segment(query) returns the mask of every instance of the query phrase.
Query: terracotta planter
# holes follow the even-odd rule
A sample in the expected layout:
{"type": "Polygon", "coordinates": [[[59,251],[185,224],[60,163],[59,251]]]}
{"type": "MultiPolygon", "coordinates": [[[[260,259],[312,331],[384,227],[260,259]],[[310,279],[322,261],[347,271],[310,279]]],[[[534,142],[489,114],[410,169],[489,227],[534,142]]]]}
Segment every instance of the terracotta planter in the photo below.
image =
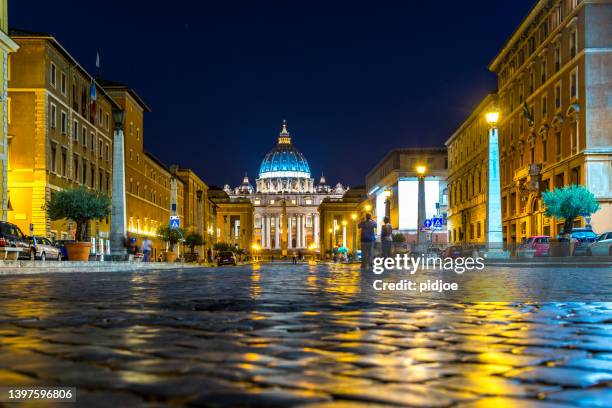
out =
{"type": "Polygon", "coordinates": [[[68,256],[68,261],[88,261],[91,250],[91,242],[66,242],[65,245],[68,256]]]}
{"type": "Polygon", "coordinates": [[[167,262],[171,262],[169,263],[175,262],[175,261],[177,257],[176,253],[169,251],[167,251],[165,257],[167,262]]]}

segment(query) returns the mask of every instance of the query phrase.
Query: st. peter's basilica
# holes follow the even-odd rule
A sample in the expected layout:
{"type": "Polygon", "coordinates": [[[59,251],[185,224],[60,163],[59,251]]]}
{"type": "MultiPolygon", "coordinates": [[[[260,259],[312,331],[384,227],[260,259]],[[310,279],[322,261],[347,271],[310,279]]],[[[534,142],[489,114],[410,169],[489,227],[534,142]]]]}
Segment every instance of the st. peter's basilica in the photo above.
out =
{"type": "Polygon", "coordinates": [[[311,175],[309,164],[303,154],[294,145],[284,120],[277,145],[267,153],[261,164],[254,188],[250,183],[249,178],[245,175],[242,184],[234,188],[225,184],[224,189],[231,199],[249,199],[254,207],[254,241],[266,252],[286,255],[287,253],[307,249],[315,250],[319,248],[320,227],[318,209],[321,202],[327,198],[340,199],[348,189],[339,183],[335,186],[328,185],[322,175],[317,186],[311,175]]]}

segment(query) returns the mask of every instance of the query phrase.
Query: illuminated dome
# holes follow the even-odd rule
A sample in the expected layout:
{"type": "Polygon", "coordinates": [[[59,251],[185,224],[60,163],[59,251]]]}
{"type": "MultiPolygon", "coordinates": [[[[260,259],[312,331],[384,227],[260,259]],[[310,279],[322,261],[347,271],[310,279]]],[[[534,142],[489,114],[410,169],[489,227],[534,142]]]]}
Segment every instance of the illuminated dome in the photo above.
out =
{"type": "Polygon", "coordinates": [[[291,138],[287,128],[287,124],[283,120],[283,125],[279,137],[277,146],[267,153],[261,164],[259,174],[259,179],[282,178],[310,178],[310,169],[307,161],[300,151],[295,148],[291,143],[291,138]]]}

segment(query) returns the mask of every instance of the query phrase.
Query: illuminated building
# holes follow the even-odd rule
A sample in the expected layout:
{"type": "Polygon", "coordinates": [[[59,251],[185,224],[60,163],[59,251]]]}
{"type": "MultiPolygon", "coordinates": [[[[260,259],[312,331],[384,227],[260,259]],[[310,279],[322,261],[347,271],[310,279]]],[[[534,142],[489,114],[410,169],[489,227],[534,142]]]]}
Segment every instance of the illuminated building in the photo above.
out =
{"type": "Polygon", "coordinates": [[[200,234],[205,242],[200,248],[196,248],[199,252],[199,256],[202,257],[206,254],[207,249],[212,247],[213,242],[208,235],[210,218],[207,211],[211,211],[208,196],[208,186],[200,179],[196,173],[189,169],[179,169],[176,174],[183,183],[184,193],[184,214],[185,214],[183,227],[187,233],[194,231],[200,234]]]}
{"type": "Polygon", "coordinates": [[[486,239],[487,199],[488,147],[488,137],[489,125],[486,121],[485,114],[497,106],[497,98],[494,93],[486,97],[451,137],[446,142],[449,161],[448,190],[448,227],[449,241],[453,243],[484,243],[486,239]]]}
{"type": "Polygon", "coordinates": [[[0,0],[0,185],[1,189],[0,204],[0,219],[6,222],[8,215],[9,202],[8,197],[8,160],[7,156],[8,146],[7,131],[10,118],[10,110],[8,94],[8,81],[10,78],[10,72],[9,53],[16,52],[19,47],[8,35],[8,9],[7,4],[8,0],[0,0]]]}
{"type": "Polygon", "coordinates": [[[304,156],[292,143],[292,139],[285,122],[283,122],[277,145],[267,153],[262,162],[254,188],[245,174],[242,185],[232,189],[227,184],[224,188],[231,200],[248,199],[254,207],[254,242],[262,247],[262,254],[274,254],[285,255],[300,251],[310,249],[318,252],[320,245],[319,216],[318,207],[326,197],[341,198],[348,189],[339,183],[334,187],[327,185],[323,176],[317,186],[311,176],[309,164],[304,156]]]}
{"type": "MultiPolygon", "coordinates": [[[[20,47],[19,51],[11,55],[11,73],[9,84],[10,123],[8,129],[8,187],[12,209],[8,215],[8,221],[15,223],[28,235],[32,225],[32,233],[54,239],[72,239],[76,227],[68,220],[50,221],[45,210],[45,205],[55,191],[78,186],[84,186],[110,195],[112,187],[112,109],[118,106],[113,100],[85,69],[81,66],[51,34],[11,30],[10,34],[20,47]],[[90,95],[90,86],[93,82],[98,99],[93,105],[90,95]]],[[[92,251],[108,253],[109,220],[91,223],[92,251]]]]}
{"type": "MultiPolygon", "coordinates": [[[[419,175],[417,171],[421,166],[424,171],[425,213],[426,218],[437,216],[445,219],[447,210],[447,155],[446,148],[404,148],[392,150],[366,175],[366,190],[369,198],[373,205],[373,217],[379,225],[378,234],[380,234],[383,218],[388,215],[394,230],[405,235],[408,243],[416,243],[418,231],[418,185],[419,175]]],[[[446,222],[442,227],[433,233],[432,243],[443,243],[447,241],[446,222]]]]}

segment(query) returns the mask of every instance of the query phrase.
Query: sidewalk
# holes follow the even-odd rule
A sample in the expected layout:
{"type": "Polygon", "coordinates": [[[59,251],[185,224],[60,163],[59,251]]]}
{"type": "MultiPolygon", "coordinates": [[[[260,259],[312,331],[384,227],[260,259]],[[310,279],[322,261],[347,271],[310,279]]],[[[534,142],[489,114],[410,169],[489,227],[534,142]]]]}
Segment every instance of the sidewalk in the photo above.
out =
{"type": "Polygon", "coordinates": [[[125,272],[155,270],[165,270],[189,268],[201,268],[206,266],[193,263],[184,263],[146,262],[123,262],[101,261],[80,262],[74,261],[40,261],[20,260],[18,261],[0,261],[0,275],[27,274],[56,273],[68,273],[81,272],[85,273],[102,272],[125,272]]]}

